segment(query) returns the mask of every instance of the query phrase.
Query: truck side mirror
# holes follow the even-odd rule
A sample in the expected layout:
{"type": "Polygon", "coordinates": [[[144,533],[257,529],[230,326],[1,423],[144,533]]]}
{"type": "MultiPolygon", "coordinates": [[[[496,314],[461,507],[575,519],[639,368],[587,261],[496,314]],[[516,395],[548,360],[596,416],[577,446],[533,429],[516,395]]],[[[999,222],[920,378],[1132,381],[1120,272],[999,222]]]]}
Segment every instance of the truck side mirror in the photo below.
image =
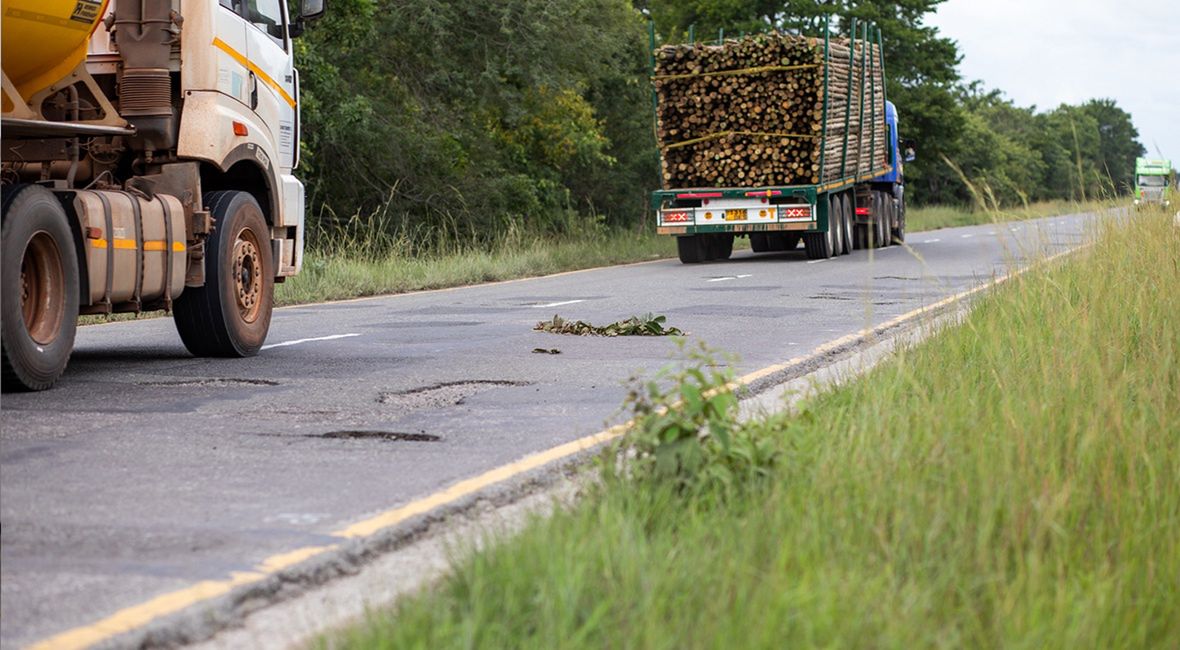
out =
{"type": "Polygon", "coordinates": [[[321,17],[326,12],[326,0],[301,0],[300,17],[303,21],[313,21],[321,17]]]}
{"type": "Polygon", "coordinates": [[[901,142],[901,146],[903,153],[903,161],[908,163],[914,161],[916,158],[916,143],[912,140],[906,139],[901,142]]]}
{"type": "Polygon", "coordinates": [[[306,27],[306,23],[312,21],[319,19],[325,13],[326,7],[326,0],[299,0],[299,13],[293,16],[291,21],[288,26],[288,31],[289,37],[293,39],[301,36],[304,32],[306,27]]]}

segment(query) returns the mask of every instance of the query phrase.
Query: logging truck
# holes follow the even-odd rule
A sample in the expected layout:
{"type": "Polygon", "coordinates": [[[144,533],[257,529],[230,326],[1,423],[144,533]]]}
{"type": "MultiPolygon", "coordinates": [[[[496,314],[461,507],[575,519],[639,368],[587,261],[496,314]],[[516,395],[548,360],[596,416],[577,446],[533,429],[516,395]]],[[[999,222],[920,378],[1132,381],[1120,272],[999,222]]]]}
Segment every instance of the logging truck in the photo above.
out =
{"type": "Polygon", "coordinates": [[[274,284],[300,272],[303,244],[304,190],[293,172],[299,157],[299,82],[292,55],[292,39],[324,11],[324,0],[296,0],[289,14],[286,0],[3,0],[2,229],[2,345],[4,389],[40,390],[50,387],[64,371],[73,347],[78,315],[170,310],[184,346],[197,356],[245,357],[259,352],[271,321],[274,284]]]}
{"type": "Polygon", "coordinates": [[[886,96],[880,31],[853,19],[847,37],[835,37],[825,25],[823,39],[777,34],[655,48],[654,28],[651,33],[653,96],[663,184],[650,198],[659,234],[676,236],[680,261],[693,263],[730,258],[736,237],[748,237],[753,252],[794,250],[802,240],[808,259],[831,258],[861,248],[880,248],[905,239],[904,163],[913,159],[912,144],[898,139],[898,112],[886,96]]]}

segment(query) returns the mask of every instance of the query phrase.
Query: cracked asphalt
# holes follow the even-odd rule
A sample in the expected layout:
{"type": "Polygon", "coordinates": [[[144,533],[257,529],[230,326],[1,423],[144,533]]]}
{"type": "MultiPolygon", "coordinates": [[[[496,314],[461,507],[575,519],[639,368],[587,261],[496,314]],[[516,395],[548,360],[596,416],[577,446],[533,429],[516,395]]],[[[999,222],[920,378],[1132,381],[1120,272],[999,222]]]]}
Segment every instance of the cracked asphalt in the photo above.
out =
{"type": "Polygon", "coordinates": [[[656,370],[678,354],[674,340],[660,337],[572,337],[532,331],[533,325],[554,315],[602,324],[645,313],[663,314],[690,339],[734,355],[737,375],[805,354],[822,344],[979,285],[1042,252],[1055,252],[1081,244],[1092,214],[910,234],[908,245],[813,263],[801,251],[757,255],[743,250],[728,261],[689,266],[668,260],[471,287],[276,310],[266,349],[255,359],[193,359],[166,318],[81,327],[69,369],[53,391],[4,395],[0,404],[0,639],[5,647],[29,644],[202,580],[220,580],[286,550],[334,543],[332,531],[521,457],[591,434],[619,420],[627,377],[656,370]],[[558,349],[560,354],[535,354],[535,348],[558,349]]]}

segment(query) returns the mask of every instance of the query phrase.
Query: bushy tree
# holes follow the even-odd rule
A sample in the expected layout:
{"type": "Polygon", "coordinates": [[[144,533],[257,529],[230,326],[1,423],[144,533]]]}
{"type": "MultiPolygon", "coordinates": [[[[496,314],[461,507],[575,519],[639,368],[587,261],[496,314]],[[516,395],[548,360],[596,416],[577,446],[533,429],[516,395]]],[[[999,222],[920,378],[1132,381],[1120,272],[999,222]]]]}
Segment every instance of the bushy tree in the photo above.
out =
{"type": "Polygon", "coordinates": [[[304,96],[305,166],[302,173],[311,190],[312,206],[324,220],[383,210],[392,226],[426,243],[443,230],[466,241],[494,238],[509,228],[526,228],[534,232],[559,231],[589,214],[622,223],[642,215],[644,191],[657,181],[649,95],[646,83],[646,28],[639,14],[624,0],[509,0],[338,0],[325,20],[300,43],[304,96]]]}

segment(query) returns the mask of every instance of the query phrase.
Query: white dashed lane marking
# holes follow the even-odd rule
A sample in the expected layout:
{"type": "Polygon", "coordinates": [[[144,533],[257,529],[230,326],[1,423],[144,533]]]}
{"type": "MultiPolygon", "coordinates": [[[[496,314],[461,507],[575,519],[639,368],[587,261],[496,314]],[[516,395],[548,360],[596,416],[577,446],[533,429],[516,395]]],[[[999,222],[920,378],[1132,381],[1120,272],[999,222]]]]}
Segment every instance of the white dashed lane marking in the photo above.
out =
{"type": "Polygon", "coordinates": [[[341,339],[361,336],[361,333],[347,333],[345,334],[340,334],[300,339],[275,343],[262,346],[262,350],[298,345],[306,343],[341,339]]]}
{"type": "Polygon", "coordinates": [[[548,303],[536,305],[532,305],[533,308],[543,308],[554,307],[585,302],[585,299],[576,299],[572,300],[562,301],[548,303]]]}

